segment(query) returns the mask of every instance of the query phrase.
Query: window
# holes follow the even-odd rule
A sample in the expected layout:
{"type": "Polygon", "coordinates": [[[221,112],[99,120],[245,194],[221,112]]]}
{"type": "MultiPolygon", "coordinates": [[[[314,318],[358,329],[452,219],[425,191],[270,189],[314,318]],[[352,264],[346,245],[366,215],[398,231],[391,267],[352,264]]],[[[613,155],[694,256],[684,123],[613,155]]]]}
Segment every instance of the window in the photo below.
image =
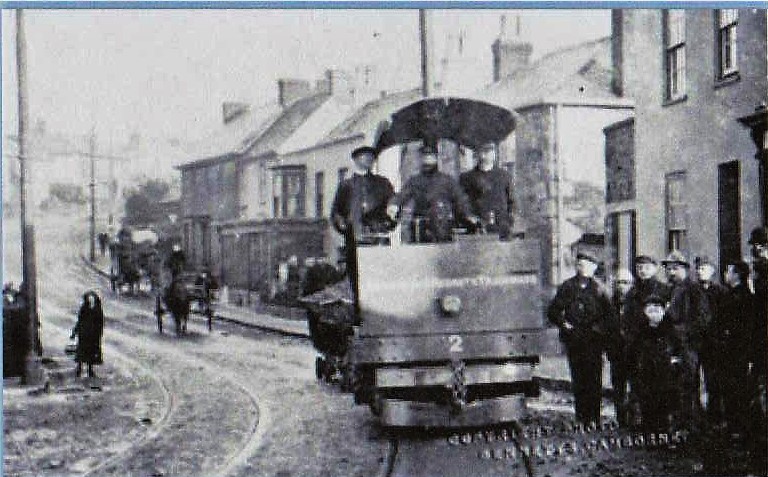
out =
{"type": "Polygon", "coordinates": [[[664,17],[665,60],[666,74],[666,99],[667,101],[685,98],[685,84],[686,80],[685,69],[685,10],[664,10],[664,17]]]}
{"type": "Polygon", "coordinates": [[[282,184],[282,177],[276,170],[273,174],[272,188],[273,206],[273,217],[276,218],[281,215],[280,201],[282,184]]]}
{"type": "Polygon", "coordinates": [[[259,200],[261,204],[266,204],[268,197],[267,187],[268,175],[266,163],[263,160],[259,162],[258,182],[259,200]]]}
{"type": "Polygon", "coordinates": [[[275,217],[290,218],[305,217],[305,192],[306,172],[304,166],[298,167],[286,167],[275,170],[275,179],[273,189],[273,205],[275,212],[275,217]]]}
{"type": "Polygon", "coordinates": [[[687,225],[687,209],[685,188],[686,184],[686,172],[675,172],[666,175],[666,217],[667,239],[667,251],[678,250],[683,252],[687,252],[687,243],[686,239],[687,225]]]}
{"type": "Polygon", "coordinates": [[[339,184],[345,180],[348,173],[348,168],[344,167],[338,169],[338,182],[339,184]]]}
{"type": "Polygon", "coordinates": [[[324,214],[323,206],[324,204],[324,172],[317,172],[315,175],[315,214],[316,218],[322,218],[324,214]]]}
{"type": "Polygon", "coordinates": [[[736,48],[738,14],[738,10],[733,9],[716,10],[717,22],[718,67],[718,79],[723,79],[737,73],[736,48]]]}

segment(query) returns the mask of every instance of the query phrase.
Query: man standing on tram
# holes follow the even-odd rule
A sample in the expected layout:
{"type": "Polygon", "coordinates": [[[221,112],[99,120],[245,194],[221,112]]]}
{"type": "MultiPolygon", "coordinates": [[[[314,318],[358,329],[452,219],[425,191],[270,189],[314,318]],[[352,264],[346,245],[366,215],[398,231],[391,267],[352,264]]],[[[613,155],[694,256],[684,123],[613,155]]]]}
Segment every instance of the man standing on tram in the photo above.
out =
{"type": "Polygon", "coordinates": [[[393,188],[389,180],[382,176],[372,173],[372,168],[377,156],[377,152],[373,147],[363,146],[352,151],[353,173],[351,177],[343,181],[338,188],[332,206],[330,215],[333,226],[345,238],[345,255],[347,271],[355,293],[357,289],[357,264],[355,248],[362,235],[387,231],[390,226],[390,221],[387,215],[387,205],[393,195],[393,188]]]}
{"type": "Polygon", "coordinates": [[[514,200],[511,177],[507,171],[498,167],[497,160],[496,147],[494,143],[490,142],[481,145],[474,150],[477,165],[472,170],[462,173],[459,180],[461,186],[468,198],[473,213],[479,217],[488,232],[498,233],[502,240],[509,239],[514,221],[514,200]]]}
{"type": "Polygon", "coordinates": [[[457,182],[449,175],[438,170],[438,155],[435,147],[425,143],[420,149],[421,157],[420,172],[409,179],[403,187],[400,193],[392,202],[387,211],[393,219],[399,216],[401,209],[413,202],[414,232],[414,239],[419,242],[443,242],[451,240],[454,226],[463,221],[478,225],[479,219],[471,213],[468,199],[457,182]]]}

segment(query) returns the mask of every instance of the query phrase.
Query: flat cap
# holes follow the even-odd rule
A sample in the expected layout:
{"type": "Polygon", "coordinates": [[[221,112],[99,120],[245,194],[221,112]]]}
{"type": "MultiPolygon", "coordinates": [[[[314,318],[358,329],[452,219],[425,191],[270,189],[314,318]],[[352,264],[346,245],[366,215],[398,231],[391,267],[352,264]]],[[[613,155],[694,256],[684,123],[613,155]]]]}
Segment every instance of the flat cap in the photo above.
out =
{"type": "Polygon", "coordinates": [[[377,151],[375,148],[368,146],[360,146],[362,147],[355,148],[351,153],[351,157],[355,157],[359,155],[366,154],[372,154],[375,158],[377,155],[377,151]]]}
{"type": "Polygon", "coordinates": [[[686,267],[690,267],[690,264],[683,254],[680,251],[674,250],[661,262],[665,265],[678,264],[682,265],[686,267]]]}
{"type": "Polygon", "coordinates": [[[579,252],[578,252],[576,256],[576,260],[587,260],[597,264],[598,262],[597,258],[593,255],[587,252],[581,251],[579,252]]]}
{"type": "Polygon", "coordinates": [[[714,264],[707,255],[703,255],[695,257],[694,262],[695,266],[697,267],[705,265],[709,265],[714,266],[714,264]]]}
{"type": "Polygon", "coordinates": [[[663,306],[667,305],[666,304],[663,298],[660,296],[656,294],[652,294],[648,296],[643,300],[643,305],[656,304],[663,306]]]}
{"type": "Polygon", "coordinates": [[[647,255],[640,255],[635,258],[635,264],[639,264],[648,263],[657,264],[657,260],[652,257],[647,255]]]}
{"type": "Polygon", "coordinates": [[[751,245],[761,244],[764,245],[768,245],[768,227],[762,226],[764,227],[758,227],[752,230],[750,236],[748,243],[751,245]]]}

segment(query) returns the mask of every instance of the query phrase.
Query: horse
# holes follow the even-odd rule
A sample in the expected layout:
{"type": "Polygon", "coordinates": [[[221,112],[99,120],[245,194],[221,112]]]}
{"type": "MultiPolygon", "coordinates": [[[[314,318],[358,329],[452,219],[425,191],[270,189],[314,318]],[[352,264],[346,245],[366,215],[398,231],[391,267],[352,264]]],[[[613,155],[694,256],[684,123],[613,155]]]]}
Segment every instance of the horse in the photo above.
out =
{"type": "Polygon", "coordinates": [[[176,335],[186,334],[188,318],[190,310],[190,300],[185,283],[178,276],[173,278],[162,297],[165,307],[161,302],[161,297],[158,293],[157,299],[156,312],[159,332],[163,333],[162,320],[162,315],[165,310],[169,311],[173,317],[175,325],[176,335]]]}

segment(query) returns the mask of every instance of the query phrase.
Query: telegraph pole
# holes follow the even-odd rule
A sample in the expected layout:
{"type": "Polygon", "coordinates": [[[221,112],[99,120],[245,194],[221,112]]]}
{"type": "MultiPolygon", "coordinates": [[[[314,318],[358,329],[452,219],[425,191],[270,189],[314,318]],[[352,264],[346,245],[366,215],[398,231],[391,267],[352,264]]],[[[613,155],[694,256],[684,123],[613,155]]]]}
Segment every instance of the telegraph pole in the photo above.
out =
{"type": "Polygon", "coordinates": [[[96,212],[95,189],[95,151],[96,147],[95,132],[95,127],[91,132],[89,141],[90,145],[90,150],[89,154],[90,162],[90,181],[89,185],[90,193],[90,210],[89,233],[89,257],[91,262],[95,262],[95,222],[96,212]]]}
{"type": "Polygon", "coordinates": [[[20,171],[19,180],[20,204],[20,220],[22,243],[22,254],[24,248],[27,221],[26,212],[26,133],[28,121],[26,66],[26,57],[25,53],[26,47],[25,36],[23,23],[23,10],[17,8],[16,13],[16,55],[17,71],[18,141],[18,154],[20,171]]]}
{"type": "Polygon", "coordinates": [[[20,172],[20,215],[22,258],[22,277],[24,297],[27,301],[28,313],[28,332],[27,351],[25,359],[25,367],[22,377],[22,383],[27,384],[40,383],[43,378],[42,365],[38,357],[42,356],[42,344],[40,336],[39,321],[37,310],[36,261],[34,243],[35,232],[32,217],[27,217],[27,176],[26,171],[28,159],[27,154],[26,134],[28,123],[28,117],[26,63],[26,44],[24,28],[23,9],[16,9],[16,42],[18,117],[18,145],[20,172]]]}
{"type": "Polygon", "coordinates": [[[419,9],[419,29],[420,39],[421,61],[421,77],[422,81],[421,88],[422,97],[429,97],[433,92],[434,71],[433,71],[431,50],[433,45],[429,19],[431,17],[430,12],[424,9],[419,9]]]}

